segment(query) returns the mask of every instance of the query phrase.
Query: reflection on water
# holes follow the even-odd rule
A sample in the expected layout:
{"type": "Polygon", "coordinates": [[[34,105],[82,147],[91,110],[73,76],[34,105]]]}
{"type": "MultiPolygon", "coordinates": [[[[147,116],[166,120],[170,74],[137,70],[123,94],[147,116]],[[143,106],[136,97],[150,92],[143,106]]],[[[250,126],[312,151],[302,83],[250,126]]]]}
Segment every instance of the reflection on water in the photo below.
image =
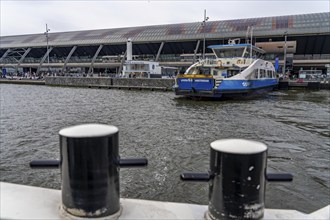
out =
{"type": "Polygon", "coordinates": [[[20,85],[1,85],[1,129],[0,180],[9,182],[54,188],[60,189],[60,170],[31,170],[27,164],[33,159],[55,159],[59,158],[58,132],[61,128],[82,123],[102,123],[118,126],[120,133],[120,153],[122,157],[146,157],[150,160],[146,169],[121,169],[121,197],[204,204],[208,203],[208,183],[181,182],[179,176],[182,171],[207,171],[209,167],[209,144],[215,140],[225,138],[243,138],[256,140],[266,143],[269,147],[268,170],[272,172],[291,172],[294,176],[293,183],[267,183],[266,207],[277,208],[295,209],[305,212],[310,212],[329,204],[329,190],[330,184],[329,165],[330,151],[329,106],[330,100],[328,91],[277,91],[259,99],[240,101],[236,100],[220,101],[200,101],[177,98],[171,93],[138,91],[107,90],[20,85]]]}

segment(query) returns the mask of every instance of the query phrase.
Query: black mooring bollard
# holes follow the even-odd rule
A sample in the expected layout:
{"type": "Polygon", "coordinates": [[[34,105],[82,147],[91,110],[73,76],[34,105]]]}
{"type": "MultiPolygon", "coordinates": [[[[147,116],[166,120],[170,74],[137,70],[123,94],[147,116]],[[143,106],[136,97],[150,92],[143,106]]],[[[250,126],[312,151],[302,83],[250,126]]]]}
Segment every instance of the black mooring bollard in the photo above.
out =
{"type": "Polygon", "coordinates": [[[265,182],[270,181],[274,182],[281,181],[292,181],[293,177],[290,173],[266,173],[267,159],[267,146],[262,143],[254,141],[239,139],[225,139],[212,142],[210,153],[210,171],[202,173],[190,172],[181,173],[180,179],[186,181],[205,181],[209,182],[209,203],[208,210],[205,214],[205,219],[210,220],[221,220],[248,219],[257,220],[262,219],[264,214],[265,194],[265,182]]]}
{"type": "Polygon", "coordinates": [[[225,139],[211,142],[210,169],[213,174],[214,178],[211,180],[209,188],[209,205],[206,217],[210,219],[261,219],[264,214],[265,182],[266,182],[265,178],[267,158],[267,146],[262,143],[253,141],[238,139],[225,139]]]}
{"type": "Polygon", "coordinates": [[[65,211],[72,215],[80,217],[89,217],[93,218],[104,217],[116,218],[120,215],[119,194],[119,168],[138,167],[143,167],[148,165],[148,160],[145,158],[120,158],[118,152],[118,128],[113,126],[100,124],[85,124],[62,129],[59,133],[60,139],[60,160],[34,160],[30,162],[30,167],[34,169],[45,169],[60,168],[62,179],[62,206],[65,211]]]}
{"type": "Polygon", "coordinates": [[[119,162],[120,160],[118,150],[118,129],[114,126],[98,124],[85,124],[62,129],[59,133],[60,139],[61,166],[62,184],[62,205],[63,209],[74,216],[85,217],[102,217],[116,214],[120,211],[119,196],[119,162]]]}

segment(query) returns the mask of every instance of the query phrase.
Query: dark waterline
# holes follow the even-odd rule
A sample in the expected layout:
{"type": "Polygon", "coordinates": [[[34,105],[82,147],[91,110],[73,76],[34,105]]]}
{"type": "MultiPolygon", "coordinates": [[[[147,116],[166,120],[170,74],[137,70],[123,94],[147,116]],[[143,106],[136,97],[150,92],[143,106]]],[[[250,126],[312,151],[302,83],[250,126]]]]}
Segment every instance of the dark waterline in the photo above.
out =
{"type": "Polygon", "coordinates": [[[125,157],[146,157],[150,160],[146,169],[124,169],[120,171],[121,197],[203,204],[208,204],[208,184],[180,182],[179,174],[184,171],[207,171],[209,167],[209,144],[215,140],[225,138],[243,138],[261,141],[268,145],[268,171],[273,172],[291,172],[294,176],[293,183],[267,183],[266,208],[277,208],[294,209],[304,212],[312,212],[330,203],[330,162],[330,131],[329,126],[330,118],[330,99],[328,91],[287,91],[273,92],[262,98],[243,101],[234,100],[222,101],[197,101],[177,98],[170,92],[155,92],[52,87],[42,86],[0,84],[1,97],[0,134],[0,181],[60,189],[60,170],[31,170],[28,165],[32,159],[58,159],[59,155],[58,132],[61,128],[82,123],[102,123],[118,126],[120,133],[120,156],[125,157]]]}

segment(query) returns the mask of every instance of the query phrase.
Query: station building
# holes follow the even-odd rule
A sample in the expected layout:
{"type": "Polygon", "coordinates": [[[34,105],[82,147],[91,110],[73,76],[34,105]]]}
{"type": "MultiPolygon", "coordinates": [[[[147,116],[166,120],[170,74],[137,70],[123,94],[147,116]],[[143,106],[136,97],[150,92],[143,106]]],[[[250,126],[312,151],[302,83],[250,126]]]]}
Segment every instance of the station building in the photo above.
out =
{"type": "Polygon", "coordinates": [[[273,62],[277,56],[282,67],[284,63],[284,53],[286,58],[286,68],[295,72],[301,69],[314,69],[326,71],[326,66],[330,64],[330,12],[321,13],[255,18],[173,24],[93,30],[89,30],[66,32],[47,32],[43,33],[11,36],[0,36],[0,67],[2,72],[15,73],[23,73],[27,72],[39,74],[50,73],[61,75],[69,73],[92,74],[92,73],[115,74],[121,71],[126,55],[126,41],[131,38],[133,45],[133,59],[158,61],[161,65],[179,67],[181,72],[194,62],[201,58],[205,42],[206,57],[213,57],[212,51],[206,47],[210,45],[227,44],[229,39],[240,39],[240,43],[246,43],[248,37],[252,34],[254,44],[266,51],[265,59],[273,62]]]}

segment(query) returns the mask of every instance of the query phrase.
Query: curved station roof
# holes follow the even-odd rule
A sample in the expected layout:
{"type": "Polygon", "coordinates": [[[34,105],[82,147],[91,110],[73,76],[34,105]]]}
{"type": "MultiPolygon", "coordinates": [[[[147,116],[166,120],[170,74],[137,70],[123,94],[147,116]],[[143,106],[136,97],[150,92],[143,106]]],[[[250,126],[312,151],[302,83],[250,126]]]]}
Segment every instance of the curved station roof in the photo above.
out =
{"type": "MultiPolygon", "coordinates": [[[[231,38],[245,36],[247,30],[249,26],[253,26],[253,33],[254,37],[263,36],[281,36],[285,33],[289,35],[326,34],[330,34],[330,12],[296,15],[255,18],[230,20],[216,21],[207,21],[205,27],[201,26],[201,22],[174,24],[135,27],[92,30],[65,32],[49,33],[49,46],[89,45],[112,44],[124,44],[129,37],[135,43],[162,42],[195,40],[202,39],[204,36],[208,39],[231,38]]],[[[0,36],[0,48],[15,48],[42,47],[46,46],[46,36],[42,33],[40,34],[35,34],[11,36],[0,36]]]]}

